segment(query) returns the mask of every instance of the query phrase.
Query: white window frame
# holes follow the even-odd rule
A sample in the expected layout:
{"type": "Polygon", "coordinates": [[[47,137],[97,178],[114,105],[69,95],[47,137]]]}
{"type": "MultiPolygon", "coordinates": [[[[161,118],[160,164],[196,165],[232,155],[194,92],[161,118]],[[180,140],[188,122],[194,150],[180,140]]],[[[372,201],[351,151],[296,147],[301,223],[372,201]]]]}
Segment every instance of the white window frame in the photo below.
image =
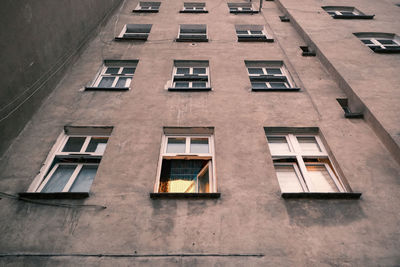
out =
{"type": "Polygon", "coordinates": [[[210,88],[209,66],[207,65],[190,66],[190,63],[180,66],[174,66],[172,82],[172,88],[183,88],[194,89],[210,88]],[[189,73],[187,74],[186,75],[195,75],[199,77],[207,78],[207,81],[203,81],[183,80],[179,80],[175,81],[175,77],[184,77],[185,75],[186,74],[178,74],[177,72],[178,68],[189,68],[189,73]],[[203,74],[194,74],[193,72],[194,68],[205,68],[207,73],[203,74]],[[205,82],[207,86],[203,87],[193,87],[193,82],[205,82]],[[187,82],[189,83],[189,87],[177,87],[176,84],[178,82],[187,82]]]}
{"type": "Polygon", "coordinates": [[[206,11],[205,4],[206,3],[196,3],[188,2],[184,2],[183,11],[206,11]]]}
{"type": "Polygon", "coordinates": [[[125,34],[133,34],[137,35],[141,37],[148,37],[150,33],[151,29],[151,25],[149,31],[147,32],[131,32],[127,33],[126,30],[127,32],[127,24],[125,24],[122,30],[118,36],[118,38],[124,38],[129,39],[129,37],[124,37],[125,34]]]}
{"type": "Polygon", "coordinates": [[[159,2],[150,2],[144,1],[146,2],[140,1],[135,9],[135,10],[139,10],[139,11],[143,10],[147,11],[148,10],[154,10],[159,11],[159,8],[161,3],[159,2]],[[155,4],[151,4],[149,3],[157,3],[155,4]]]}
{"type": "Polygon", "coordinates": [[[236,29],[236,33],[238,37],[266,37],[266,33],[264,29],[262,30],[261,31],[263,33],[259,34],[254,34],[250,32],[253,31],[259,31],[261,30],[250,30],[252,29],[244,30],[240,30],[236,29]],[[241,33],[237,33],[237,31],[247,31],[247,33],[245,34],[241,33]]]}
{"type": "Polygon", "coordinates": [[[363,37],[358,39],[362,40],[360,41],[364,40],[368,40],[372,42],[374,44],[368,44],[362,43],[368,47],[373,46],[379,46],[383,49],[386,49],[392,47],[400,46],[400,43],[394,39],[393,38],[377,37],[363,37]],[[381,44],[378,40],[378,39],[385,40],[390,40],[394,42],[396,44],[381,44]]]}
{"type": "MultiPolygon", "coordinates": [[[[209,189],[210,193],[216,193],[217,189],[215,167],[214,137],[212,134],[208,135],[200,134],[202,135],[190,134],[189,135],[185,134],[181,135],[177,134],[169,135],[171,134],[164,134],[162,138],[160,153],[159,162],[157,172],[156,182],[154,188],[154,192],[157,193],[159,192],[162,166],[163,159],[181,159],[204,160],[209,160],[209,189]],[[209,153],[191,153],[190,150],[191,138],[203,138],[208,140],[209,153]],[[185,138],[185,152],[181,153],[167,153],[168,138],[185,138]]],[[[196,182],[196,192],[198,188],[198,182],[196,182]]]]}
{"type": "MultiPolygon", "coordinates": [[[[199,37],[199,40],[206,40],[208,39],[207,26],[204,24],[182,24],[178,26],[180,27],[179,28],[178,39],[189,39],[191,39],[187,37],[185,38],[185,35],[189,35],[204,36],[204,38],[200,39],[199,37]],[[204,26],[205,30],[205,33],[182,33],[182,28],[182,26],[187,29],[183,29],[184,30],[190,30],[190,27],[193,26],[204,26]]],[[[196,30],[198,29],[193,29],[196,30]]],[[[195,41],[194,39],[193,42],[195,41]]]]}
{"type": "MultiPolygon", "coordinates": [[[[294,86],[293,82],[291,79],[289,73],[282,63],[280,66],[279,66],[275,64],[270,64],[269,66],[267,62],[264,67],[258,66],[246,66],[249,78],[254,77],[259,77],[262,75],[269,75],[277,77],[285,77],[287,81],[282,83],[286,84],[285,85],[287,89],[295,87],[294,86]],[[261,69],[263,70],[263,74],[250,74],[249,68],[256,68],[261,69]],[[272,69],[270,68],[279,69],[280,69],[281,73],[282,74],[268,74],[267,68],[268,69],[272,69]]],[[[262,83],[266,84],[267,88],[276,88],[269,83],[274,83],[275,81],[255,81],[251,81],[251,83],[262,83]]],[[[280,81],[276,81],[276,82],[279,82],[280,81]]]]}
{"type": "Polygon", "coordinates": [[[102,78],[109,77],[114,77],[114,80],[111,86],[106,88],[114,89],[118,89],[122,87],[115,87],[118,82],[120,78],[128,78],[125,82],[125,86],[121,88],[130,88],[134,75],[136,71],[137,65],[127,65],[115,66],[104,64],[101,70],[94,83],[93,87],[99,87],[100,81],[101,83],[102,78]],[[124,68],[135,68],[135,70],[133,74],[122,74],[122,72],[124,68]],[[119,68],[118,73],[114,73],[110,74],[106,73],[106,72],[108,68],[119,68]]]}
{"type": "Polygon", "coordinates": [[[296,159],[297,164],[289,162],[274,162],[274,166],[293,165],[298,165],[294,168],[300,183],[302,186],[304,192],[319,192],[317,188],[314,188],[313,184],[309,176],[307,168],[308,165],[323,166],[325,167],[337,188],[339,192],[347,192],[345,185],[342,182],[330,159],[328,154],[319,136],[311,134],[267,134],[267,142],[269,137],[284,137],[289,147],[290,152],[286,152],[276,153],[270,150],[273,161],[284,158],[289,158],[296,159]],[[302,151],[299,143],[297,137],[311,137],[315,138],[317,144],[321,152],[306,152],[302,151]],[[309,158],[320,158],[327,159],[332,165],[332,169],[327,163],[321,162],[308,162],[303,160],[309,158]]]}
{"type": "Polygon", "coordinates": [[[256,12],[253,5],[250,3],[228,3],[229,12],[232,13],[243,13],[252,12],[252,13],[256,12]],[[247,10],[244,10],[245,9],[247,10]]]}

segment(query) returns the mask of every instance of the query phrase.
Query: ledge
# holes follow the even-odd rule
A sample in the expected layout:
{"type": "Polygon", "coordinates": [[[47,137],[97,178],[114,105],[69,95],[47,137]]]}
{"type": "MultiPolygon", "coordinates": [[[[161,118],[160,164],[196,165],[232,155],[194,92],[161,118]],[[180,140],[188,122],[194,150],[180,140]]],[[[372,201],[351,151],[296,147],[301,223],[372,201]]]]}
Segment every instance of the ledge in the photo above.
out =
{"type": "Polygon", "coordinates": [[[147,36],[145,37],[115,37],[114,40],[117,41],[147,41],[148,37],[147,36]]]}
{"type": "Polygon", "coordinates": [[[362,193],[352,192],[297,192],[295,193],[283,193],[281,194],[282,198],[286,199],[297,198],[319,199],[358,199],[361,197],[362,193]]]}
{"type": "Polygon", "coordinates": [[[21,192],[23,193],[18,193],[19,198],[36,199],[81,199],[89,197],[89,192],[56,192],[52,193],[32,192],[21,192]]]}
{"type": "Polygon", "coordinates": [[[115,87],[85,87],[85,91],[126,91],[130,89],[129,87],[113,88],[115,87]]]}
{"type": "Polygon", "coordinates": [[[363,119],[363,117],[364,117],[362,113],[345,113],[344,116],[345,118],[354,119],[363,119]]]}
{"type": "Polygon", "coordinates": [[[376,48],[374,49],[370,49],[372,50],[376,53],[400,53],[400,49],[398,48],[385,48],[387,49],[380,48],[376,48]]]}
{"type": "Polygon", "coordinates": [[[264,36],[262,37],[238,37],[238,42],[270,42],[268,43],[274,42],[274,39],[269,39],[264,36]]]}
{"type": "Polygon", "coordinates": [[[176,91],[191,92],[195,92],[199,91],[200,92],[206,91],[210,91],[213,89],[210,87],[202,87],[196,88],[180,87],[171,87],[167,89],[169,90],[167,91],[176,91]]]}
{"type": "Polygon", "coordinates": [[[259,12],[255,10],[251,10],[253,11],[230,11],[231,14],[256,14],[259,12]]]}
{"type": "Polygon", "coordinates": [[[182,10],[178,12],[181,13],[208,13],[208,11],[206,10],[197,10],[199,11],[193,10],[182,10]]]}
{"type": "Polygon", "coordinates": [[[208,42],[208,39],[206,38],[201,39],[199,38],[178,38],[177,37],[176,42],[208,42]]]}
{"type": "Polygon", "coordinates": [[[155,199],[213,199],[220,198],[221,193],[150,193],[150,198],[155,199]]]}
{"type": "Polygon", "coordinates": [[[252,91],[257,92],[259,91],[262,92],[272,91],[277,92],[289,92],[300,91],[300,88],[296,88],[298,87],[294,88],[252,88],[252,91]]]}
{"type": "Polygon", "coordinates": [[[338,15],[336,14],[332,17],[335,19],[373,19],[375,15],[338,15]]]}
{"type": "Polygon", "coordinates": [[[133,13],[157,13],[160,11],[158,10],[132,10],[133,13]]]}

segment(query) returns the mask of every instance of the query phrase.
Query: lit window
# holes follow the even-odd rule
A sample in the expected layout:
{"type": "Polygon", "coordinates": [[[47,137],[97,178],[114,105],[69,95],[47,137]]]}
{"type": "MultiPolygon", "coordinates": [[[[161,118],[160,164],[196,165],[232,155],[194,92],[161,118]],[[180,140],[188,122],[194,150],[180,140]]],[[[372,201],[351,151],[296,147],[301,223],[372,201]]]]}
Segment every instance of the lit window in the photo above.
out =
{"type": "Polygon", "coordinates": [[[167,90],[174,91],[188,91],[186,90],[195,91],[204,91],[211,90],[209,79],[209,72],[208,61],[175,61],[172,81],[172,86],[167,90]]]}
{"type": "Polygon", "coordinates": [[[93,83],[93,85],[85,88],[87,90],[127,90],[129,89],[137,66],[138,60],[105,60],[102,69],[93,83]]]}
{"type": "Polygon", "coordinates": [[[139,2],[139,3],[135,9],[131,12],[141,12],[154,13],[158,12],[161,4],[161,2],[139,2]]]}
{"type": "Polygon", "coordinates": [[[275,170],[282,193],[315,192],[348,192],[345,185],[340,178],[332,163],[324,146],[318,134],[297,133],[295,130],[293,133],[276,133],[266,130],[268,144],[273,161],[275,170]]]}
{"type": "Polygon", "coordinates": [[[115,40],[143,40],[143,41],[147,40],[147,39],[152,27],[152,24],[126,24],[118,37],[115,37],[115,40]]]}
{"type": "Polygon", "coordinates": [[[183,10],[180,11],[180,13],[206,13],[209,12],[205,9],[206,5],[205,3],[199,3],[185,2],[184,5],[183,10]]]}
{"type": "Polygon", "coordinates": [[[293,82],[291,79],[289,74],[282,61],[245,61],[253,92],[254,91],[296,91],[300,89],[295,87],[293,82]]]}
{"type": "Polygon", "coordinates": [[[322,7],[325,11],[335,19],[373,19],[374,15],[366,15],[357,9],[353,7],[345,6],[326,6],[322,7]]]}
{"type": "Polygon", "coordinates": [[[39,174],[29,188],[27,193],[75,193],[87,196],[106,148],[112,127],[73,127],[67,126],[63,134],[59,137],[39,174]]]}
{"type": "Polygon", "coordinates": [[[400,40],[399,36],[391,33],[354,33],[354,35],[358,37],[364,44],[376,53],[400,53],[400,40]]]}
{"type": "Polygon", "coordinates": [[[228,6],[230,13],[236,14],[243,13],[250,13],[250,14],[254,13],[258,13],[258,11],[254,9],[251,3],[228,3],[228,6]]]}
{"type": "Polygon", "coordinates": [[[192,134],[188,135],[166,134],[163,137],[158,174],[155,188],[155,192],[160,193],[216,193],[214,157],[213,138],[213,134],[192,134]]]}
{"type": "Polygon", "coordinates": [[[272,42],[275,40],[271,38],[267,38],[267,35],[263,25],[235,25],[235,27],[239,43],[240,42],[252,42],[256,41],[267,42],[272,42]]]}
{"type": "Polygon", "coordinates": [[[179,35],[176,41],[181,42],[206,42],[208,41],[207,36],[207,32],[206,25],[204,24],[181,24],[180,27],[179,35]]]}

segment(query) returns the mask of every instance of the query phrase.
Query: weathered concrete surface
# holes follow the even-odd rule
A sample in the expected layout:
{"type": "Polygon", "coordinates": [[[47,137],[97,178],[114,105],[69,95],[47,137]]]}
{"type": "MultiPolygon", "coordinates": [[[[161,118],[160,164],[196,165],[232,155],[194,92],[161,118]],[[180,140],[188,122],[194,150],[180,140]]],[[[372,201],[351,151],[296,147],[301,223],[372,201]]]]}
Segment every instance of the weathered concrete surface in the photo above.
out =
{"type": "Polygon", "coordinates": [[[66,0],[43,0],[39,1],[25,0],[17,1],[5,0],[1,2],[0,17],[0,22],[2,26],[0,32],[0,42],[1,58],[0,71],[2,75],[0,82],[0,156],[7,149],[12,141],[31,118],[43,101],[55,87],[64,74],[66,69],[76,58],[82,47],[88,39],[96,34],[96,29],[101,22],[122,0],[83,0],[78,2],[66,0]]]}
{"type": "Polygon", "coordinates": [[[9,152],[0,162],[0,191],[13,194],[26,190],[42,164],[64,125],[111,125],[115,127],[93,184],[90,199],[65,203],[106,205],[107,209],[69,209],[19,202],[5,198],[1,200],[0,233],[0,252],[10,255],[0,258],[1,264],[13,266],[111,266],[396,266],[400,260],[400,245],[399,212],[400,206],[399,181],[400,167],[365,121],[343,119],[343,111],[335,99],[346,96],[317,58],[303,58],[299,46],[305,44],[290,23],[281,23],[278,17],[281,13],[274,2],[265,2],[262,14],[245,16],[229,14],[225,2],[207,1],[208,15],[179,14],[182,3],[177,1],[163,1],[159,13],[142,15],[130,13],[138,1],[130,0],[123,4],[118,20],[110,21],[85,51],[17,139],[9,152]],[[263,128],[274,126],[318,126],[353,190],[364,194],[360,200],[283,200],[281,196],[263,128]],[[163,126],[215,126],[216,170],[220,200],[152,200],[149,196],[155,181],[163,126]],[[271,93],[252,92],[243,60],[284,60],[301,91],[290,93],[277,92],[271,93]],[[103,59],[140,59],[131,90],[126,92],[85,92],[81,89],[93,79],[103,59]],[[212,93],[190,93],[168,92],[165,88],[172,75],[174,59],[209,59],[212,93]],[[275,39],[274,43],[237,43],[233,24],[264,24],[275,39]],[[126,23],[154,24],[147,43],[115,43],[111,41],[126,23]],[[196,44],[172,42],[178,33],[178,24],[207,24],[210,42],[196,44]],[[31,254],[61,254],[65,257],[16,257],[16,253],[31,254]],[[92,257],[83,254],[119,254],[127,257],[92,257]],[[263,254],[263,257],[235,257],[230,254],[263,254]],[[168,257],[169,254],[204,254],[190,257],[168,257]],[[144,257],[128,257],[135,253],[144,257]],[[220,256],[206,257],[207,253],[220,256]]]}

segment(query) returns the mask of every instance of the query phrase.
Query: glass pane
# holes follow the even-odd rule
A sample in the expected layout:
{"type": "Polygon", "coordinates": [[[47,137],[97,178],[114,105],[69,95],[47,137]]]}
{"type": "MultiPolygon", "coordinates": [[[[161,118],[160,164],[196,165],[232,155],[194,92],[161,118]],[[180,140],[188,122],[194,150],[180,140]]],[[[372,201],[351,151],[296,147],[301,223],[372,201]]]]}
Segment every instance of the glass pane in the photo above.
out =
{"type": "Polygon", "coordinates": [[[289,87],[285,84],[287,83],[281,82],[271,82],[269,83],[272,88],[287,88],[289,87]]]}
{"type": "Polygon", "coordinates": [[[247,8],[245,7],[241,9],[244,11],[250,11],[251,9],[252,8],[247,8]]]}
{"type": "Polygon", "coordinates": [[[343,15],[356,15],[351,11],[341,11],[339,12],[343,15]]]}
{"type": "Polygon", "coordinates": [[[114,81],[115,77],[102,77],[102,78],[98,86],[99,87],[107,88],[112,87],[112,85],[114,81]]]}
{"type": "Polygon", "coordinates": [[[207,165],[206,169],[202,168],[204,169],[199,172],[201,172],[199,176],[198,174],[198,193],[208,193],[210,192],[209,187],[209,169],[207,165]]]}
{"type": "Polygon", "coordinates": [[[63,189],[69,180],[75,169],[77,165],[58,165],[57,169],[56,170],[53,174],[51,178],[47,183],[43,189],[42,188],[41,192],[62,192],[63,189]]]}
{"type": "Polygon", "coordinates": [[[124,88],[129,87],[131,80],[131,78],[125,77],[119,77],[119,78],[115,86],[117,88],[124,88]]]}
{"type": "Polygon", "coordinates": [[[86,152],[94,152],[98,154],[103,154],[105,150],[107,144],[108,138],[106,137],[92,137],[90,141],[86,150],[86,152]]]}
{"type": "Polygon", "coordinates": [[[190,72],[190,68],[177,68],[177,69],[176,73],[179,74],[189,74],[190,72]]]}
{"type": "Polygon", "coordinates": [[[285,137],[276,136],[268,136],[267,138],[270,150],[272,155],[276,155],[283,154],[290,152],[290,148],[285,137]]]}
{"type": "Polygon", "coordinates": [[[328,14],[332,15],[332,16],[336,14],[334,11],[327,11],[328,14]]]}
{"type": "Polygon", "coordinates": [[[374,43],[370,40],[360,40],[365,44],[372,44],[374,43]]]}
{"type": "Polygon", "coordinates": [[[267,68],[266,71],[267,69],[267,74],[272,75],[281,75],[282,73],[280,68],[267,68]]]}
{"type": "Polygon", "coordinates": [[[206,74],[206,68],[193,68],[193,74],[206,74]]]}
{"type": "Polygon", "coordinates": [[[263,69],[261,68],[248,68],[249,75],[250,74],[264,74],[263,69]]]}
{"type": "Polygon", "coordinates": [[[133,67],[128,67],[130,68],[126,67],[124,68],[123,69],[122,74],[134,74],[135,70],[135,68],[133,67]]]}
{"type": "Polygon", "coordinates": [[[209,151],[208,138],[191,138],[190,151],[192,153],[209,153],[209,151]]]}
{"type": "Polygon", "coordinates": [[[175,87],[186,87],[184,88],[189,87],[189,82],[176,82],[175,85],[175,87]]]}
{"type": "Polygon", "coordinates": [[[185,153],[186,142],[186,138],[168,138],[167,148],[166,153],[185,153]]]}
{"type": "Polygon", "coordinates": [[[257,89],[263,89],[268,88],[266,84],[267,83],[257,82],[253,82],[251,83],[252,87],[252,88],[257,89]]]}
{"type": "Polygon", "coordinates": [[[197,88],[202,87],[204,87],[202,88],[206,87],[206,82],[192,82],[192,87],[199,87],[197,88]]]}
{"type": "Polygon", "coordinates": [[[69,191],[72,192],[89,192],[93,181],[97,171],[98,166],[96,165],[86,165],[82,167],[82,168],[69,191]]]}
{"type": "Polygon", "coordinates": [[[387,39],[380,39],[376,40],[378,41],[382,44],[396,44],[393,40],[387,39]]]}
{"type": "Polygon", "coordinates": [[[338,192],[338,190],[328,171],[325,166],[326,165],[318,165],[306,164],[308,175],[314,187],[315,192],[338,192]]]}
{"type": "Polygon", "coordinates": [[[247,34],[249,33],[245,30],[236,30],[236,33],[239,34],[247,34]]]}
{"type": "Polygon", "coordinates": [[[251,32],[250,30],[251,34],[263,34],[262,31],[256,30],[251,30],[251,32]]]}
{"type": "Polygon", "coordinates": [[[239,9],[235,7],[231,7],[230,10],[231,11],[237,11],[239,9]]]}
{"type": "Polygon", "coordinates": [[[68,140],[65,145],[62,151],[63,152],[80,152],[81,149],[83,144],[85,141],[86,137],[69,137],[68,140]]]}
{"type": "Polygon", "coordinates": [[[279,184],[282,192],[303,192],[303,189],[299,180],[299,178],[295,170],[293,165],[274,165],[275,168],[279,184]]]}
{"type": "Polygon", "coordinates": [[[301,148],[302,151],[305,152],[321,152],[321,150],[315,138],[316,137],[299,137],[298,135],[297,139],[301,148]]]}
{"type": "Polygon", "coordinates": [[[120,68],[118,67],[108,67],[105,73],[110,74],[116,74],[118,73],[120,68]]]}
{"type": "Polygon", "coordinates": [[[141,6],[141,9],[146,10],[151,8],[152,7],[146,6],[141,6]]]}

